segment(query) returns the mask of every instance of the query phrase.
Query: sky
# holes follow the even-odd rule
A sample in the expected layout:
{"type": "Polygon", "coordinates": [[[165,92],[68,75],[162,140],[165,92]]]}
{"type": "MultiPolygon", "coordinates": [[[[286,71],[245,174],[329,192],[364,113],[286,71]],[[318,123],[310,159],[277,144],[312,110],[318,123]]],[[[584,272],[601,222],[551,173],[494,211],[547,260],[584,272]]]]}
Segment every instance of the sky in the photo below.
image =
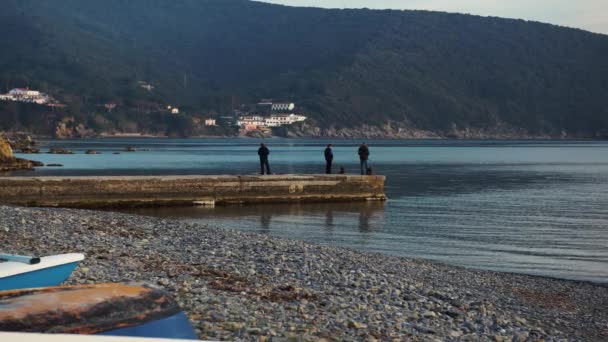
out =
{"type": "Polygon", "coordinates": [[[265,2],[295,6],[307,6],[337,8],[360,8],[364,7],[378,9],[390,8],[395,9],[413,9],[465,13],[478,15],[531,20],[584,29],[593,32],[608,34],[608,0],[259,0],[265,2]]]}

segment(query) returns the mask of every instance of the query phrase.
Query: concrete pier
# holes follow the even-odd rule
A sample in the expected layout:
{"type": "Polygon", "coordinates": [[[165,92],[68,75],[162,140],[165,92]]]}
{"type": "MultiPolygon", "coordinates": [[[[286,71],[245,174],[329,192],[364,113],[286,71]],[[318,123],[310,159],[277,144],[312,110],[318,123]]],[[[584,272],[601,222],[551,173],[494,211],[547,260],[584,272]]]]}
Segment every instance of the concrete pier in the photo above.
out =
{"type": "Polygon", "coordinates": [[[81,177],[0,177],[0,204],[47,207],[96,208],[174,206],[208,206],[238,204],[309,202],[325,202],[385,200],[384,186],[385,176],[317,175],[279,175],[275,176],[149,176],[81,177]]]}

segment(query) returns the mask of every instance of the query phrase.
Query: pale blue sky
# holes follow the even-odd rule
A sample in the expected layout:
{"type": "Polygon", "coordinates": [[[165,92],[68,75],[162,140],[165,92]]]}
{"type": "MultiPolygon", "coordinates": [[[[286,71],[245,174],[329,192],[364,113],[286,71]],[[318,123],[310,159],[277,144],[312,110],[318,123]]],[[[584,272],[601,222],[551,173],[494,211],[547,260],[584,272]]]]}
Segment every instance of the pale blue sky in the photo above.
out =
{"type": "Polygon", "coordinates": [[[465,13],[487,16],[494,16],[510,18],[516,18],[546,22],[564,26],[575,27],[595,32],[608,34],[608,0],[259,0],[271,3],[299,6],[329,7],[338,8],[347,7],[360,8],[364,7],[371,8],[418,9],[465,13]]]}

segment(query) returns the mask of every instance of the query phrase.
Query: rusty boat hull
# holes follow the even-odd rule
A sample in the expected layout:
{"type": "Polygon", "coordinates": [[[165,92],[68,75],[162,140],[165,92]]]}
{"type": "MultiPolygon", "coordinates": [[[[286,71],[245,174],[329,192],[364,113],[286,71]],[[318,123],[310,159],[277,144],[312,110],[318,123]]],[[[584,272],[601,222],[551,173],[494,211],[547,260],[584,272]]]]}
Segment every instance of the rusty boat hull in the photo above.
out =
{"type": "Polygon", "coordinates": [[[68,286],[8,291],[0,292],[0,331],[59,334],[104,335],[153,338],[196,339],[196,334],[188,319],[171,296],[164,291],[146,285],[128,284],[100,284],[92,285],[68,286]]]}

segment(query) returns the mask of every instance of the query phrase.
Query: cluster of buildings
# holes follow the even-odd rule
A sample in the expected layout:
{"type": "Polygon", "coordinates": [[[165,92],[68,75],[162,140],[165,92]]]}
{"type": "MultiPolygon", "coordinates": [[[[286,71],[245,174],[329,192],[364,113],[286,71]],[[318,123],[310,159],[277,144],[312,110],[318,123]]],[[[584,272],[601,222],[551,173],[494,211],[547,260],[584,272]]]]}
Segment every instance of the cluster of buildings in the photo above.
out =
{"type": "Polygon", "coordinates": [[[256,130],[262,128],[268,128],[279,127],[285,125],[290,125],[299,122],[305,121],[308,118],[305,116],[293,114],[278,114],[276,115],[264,116],[254,115],[240,116],[237,121],[237,125],[241,128],[247,131],[256,130]]]}
{"type": "Polygon", "coordinates": [[[307,120],[306,116],[293,113],[296,107],[294,103],[274,102],[271,100],[264,99],[259,102],[256,107],[256,112],[252,114],[248,113],[238,116],[236,124],[240,127],[241,131],[246,132],[260,130],[264,131],[273,128],[289,125],[307,120]]]}
{"type": "Polygon", "coordinates": [[[47,94],[43,93],[39,91],[21,88],[16,88],[11,90],[6,94],[0,94],[0,101],[10,101],[30,103],[34,103],[42,105],[48,105],[54,103],[54,99],[47,94]]]}
{"type": "MultiPolygon", "coordinates": [[[[289,102],[275,102],[269,99],[264,99],[246,111],[235,111],[234,116],[228,117],[221,117],[220,120],[223,124],[236,125],[240,128],[241,132],[262,131],[269,131],[273,128],[289,125],[307,120],[306,116],[294,113],[296,109],[296,104],[289,102]]],[[[36,90],[20,88],[14,88],[6,94],[0,94],[0,101],[11,101],[31,103],[53,107],[65,106],[59,104],[49,95],[36,90]]],[[[201,118],[200,122],[209,127],[217,126],[218,124],[215,118],[201,118]]],[[[117,108],[117,104],[113,103],[106,103],[102,105],[109,113],[117,108]]],[[[175,115],[180,114],[180,108],[173,106],[167,106],[166,110],[170,113],[175,115]]],[[[144,82],[139,82],[139,86],[149,91],[153,90],[153,86],[144,82]]]]}

